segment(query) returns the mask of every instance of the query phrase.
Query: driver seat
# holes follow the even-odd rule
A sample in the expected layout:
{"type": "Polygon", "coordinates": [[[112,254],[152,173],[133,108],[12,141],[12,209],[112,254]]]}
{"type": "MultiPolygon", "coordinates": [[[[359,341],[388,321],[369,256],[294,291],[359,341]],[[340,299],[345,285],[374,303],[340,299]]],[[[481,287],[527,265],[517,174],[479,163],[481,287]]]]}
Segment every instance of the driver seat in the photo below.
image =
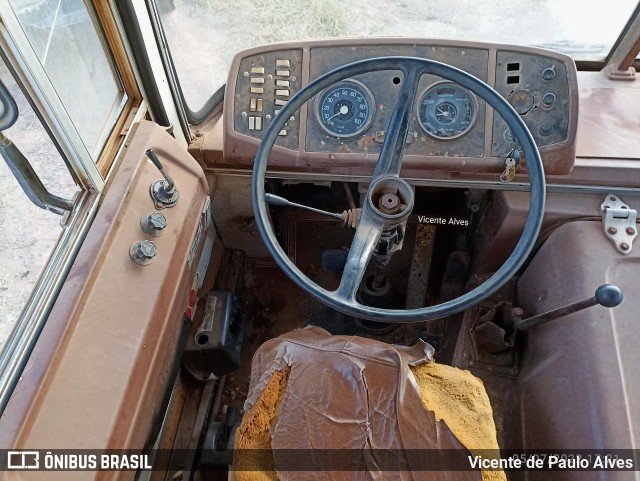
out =
{"type": "Polygon", "coordinates": [[[433,362],[433,348],[422,341],[411,347],[398,346],[355,336],[333,336],[317,326],[294,331],[266,342],[254,355],[248,397],[245,404],[245,414],[235,436],[235,452],[231,478],[240,481],[259,480],[268,481],[302,479],[327,480],[370,479],[507,481],[503,471],[483,471],[471,469],[468,455],[499,456],[495,425],[488,397],[481,381],[469,372],[433,362]]]}

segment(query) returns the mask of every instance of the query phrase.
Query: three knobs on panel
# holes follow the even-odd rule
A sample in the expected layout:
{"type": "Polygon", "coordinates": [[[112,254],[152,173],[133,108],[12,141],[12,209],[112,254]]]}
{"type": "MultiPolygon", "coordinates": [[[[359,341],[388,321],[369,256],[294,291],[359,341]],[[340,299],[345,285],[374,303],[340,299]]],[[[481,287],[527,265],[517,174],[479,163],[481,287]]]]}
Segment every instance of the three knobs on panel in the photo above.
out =
{"type": "MultiPolygon", "coordinates": [[[[147,149],[146,155],[158,169],[163,176],[165,180],[157,180],[152,183],[150,190],[150,194],[156,209],[169,208],[173,207],[179,202],[179,193],[174,181],[166,171],[155,153],[152,149],[147,149]]],[[[139,265],[147,265],[151,263],[157,254],[157,245],[151,240],[146,239],[135,242],[131,247],[129,253],[130,259],[135,263],[139,265]]],[[[149,236],[154,237],[160,236],[163,232],[167,225],[167,218],[160,212],[155,211],[150,213],[145,213],[140,220],[140,227],[143,232],[149,236]]]]}

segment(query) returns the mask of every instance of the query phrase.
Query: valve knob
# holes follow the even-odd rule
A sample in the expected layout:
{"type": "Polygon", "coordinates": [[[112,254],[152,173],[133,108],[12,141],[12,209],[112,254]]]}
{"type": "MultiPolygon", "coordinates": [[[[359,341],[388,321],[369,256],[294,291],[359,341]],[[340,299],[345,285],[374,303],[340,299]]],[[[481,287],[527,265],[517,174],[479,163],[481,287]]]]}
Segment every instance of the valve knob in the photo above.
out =
{"type": "Polygon", "coordinates": [[[163,214],[158,212],[153,213],[149,214],[144,214],[140,222],[141,228],[146,234],[156,237],[161,235],[165,228],[167,224],[166,218],[163,214]]]}
{"type": "Polygon", "coordinates": [[[131,248],[129,253],[131,260],[135,263],[139,265],[146,265],[150,264],[153,260],[157,253],[157,248],[154,242],[147,240],[142,240],[144,241],[139,241],[133,244],[131,248]]]}

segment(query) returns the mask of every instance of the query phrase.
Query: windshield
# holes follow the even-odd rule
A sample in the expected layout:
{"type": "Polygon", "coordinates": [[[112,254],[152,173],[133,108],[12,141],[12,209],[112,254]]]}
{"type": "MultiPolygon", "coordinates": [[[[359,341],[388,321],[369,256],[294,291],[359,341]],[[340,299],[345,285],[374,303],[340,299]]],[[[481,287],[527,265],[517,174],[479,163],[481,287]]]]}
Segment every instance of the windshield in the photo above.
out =
{"type": "Polygon", "coordinates": [[[355,0],[348,2],[341,0],[281,0],[277,2],[270,0],[158,0],[158,6],[186,101],[191,110],[199,110],[213,93],[226,82],[226,76],[233,57],[240,50],[279,41],[331,37],[394,36],[471,40],[542,47],[569,54],[576,60],[601,61],[605,58],[635,7],[637,0],[617,0],[611,4],[590,0],[494,0],[490,2],[439,0],[355,0]]]}

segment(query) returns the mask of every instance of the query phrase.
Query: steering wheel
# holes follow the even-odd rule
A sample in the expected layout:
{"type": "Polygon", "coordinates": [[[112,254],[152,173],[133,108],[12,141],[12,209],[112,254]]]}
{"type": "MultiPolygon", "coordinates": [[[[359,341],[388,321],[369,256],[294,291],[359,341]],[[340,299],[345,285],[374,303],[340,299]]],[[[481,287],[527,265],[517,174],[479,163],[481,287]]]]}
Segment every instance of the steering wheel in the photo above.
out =
{"type": "Polygon", "coordinates": [[[469,308],[491,295],[508,282],[524,262],[534,246],[543,219],[545,199],[545,182],[542,162],[536,145],[528,129],[520,117],[504,98],[481,80],[457,68],[432,60],[409,57],[381,57],[356,62],[334,69],[311,82],[288,101],[266,130],[255,159],[252,181],[252,201],[257,226],[267,248],[282,270],[301,288],[325,304],[346,314],[365,319],[389,323],[419,322],[447,316],[469,308]],[[527,161],[530,180],[530,208],[522,234],[516,246],[504,264],[484,283],[459,297],[437,305],[414,309],[387,309],[368,306],[358,303],[356,296],[369,261],[383,231],[401,223],[410,215],[414,202],[414,190],[400,175],[407,133],[420,78],[424,74],[433,74],[456,83],[476,94],[501,115],[519,142],[527,161]],[[326,290],[312,281],[298,269],[279,245],[268,218],[265,200],[264,182],[267,164],[271,151],[286,120],[311,98],[338,81],[361,74],[384,70],[403,71],[403,78],[396,102],[367,194],[338,288],[334,291],[326,290]],[[401,200],[401,211],[394,214],[385,213],[379,204],[383,195],[390,192],[396,194],[401,200]]]}

